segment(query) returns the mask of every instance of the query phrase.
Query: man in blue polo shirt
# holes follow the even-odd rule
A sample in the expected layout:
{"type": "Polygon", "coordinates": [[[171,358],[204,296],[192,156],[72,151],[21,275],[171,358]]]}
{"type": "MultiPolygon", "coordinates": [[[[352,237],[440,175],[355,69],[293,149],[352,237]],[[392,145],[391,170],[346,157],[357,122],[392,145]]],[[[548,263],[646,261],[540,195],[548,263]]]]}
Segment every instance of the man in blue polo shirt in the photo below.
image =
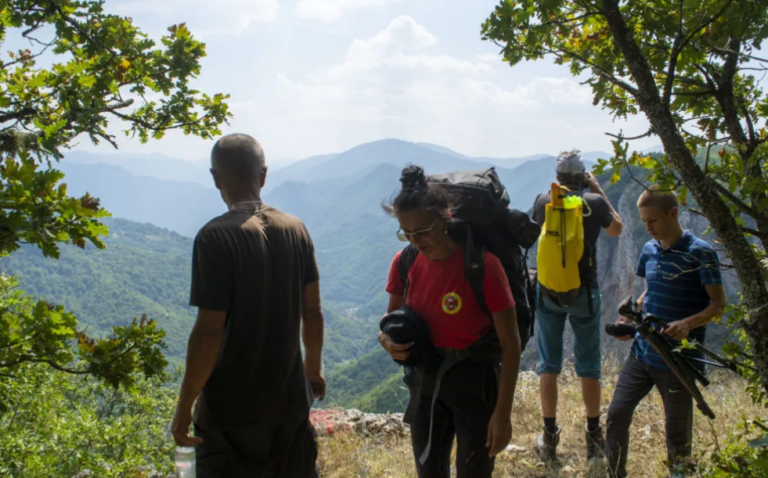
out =
{"type": "MultiPolygon", "coordinates": [[[[706,337],[706,324],[722,314],[726,304],[717,255],[710,245],[682,228],[678,220],[679,208],[675,193],[653,187],[642,194],[638,202],[639,215],[653,239],[644,246],[636,274],[646,280],[646,290],[638,302],[645,312],[659,318],[668,325],[661,331],[675,344],[684,339],[703,343],[706,337]]],[[[683,472],[691,454],[692,442],[693,400],[649,343],[638,335],[620,377],[608,412],[606,436],[606,454],[611,477],[622,478],[627,476],[626,468],[630,427],[635,408],[654,386],[659,390],[665,409],[668,462],[672,472],[683,472]]],[[[619,323],[632,323],[628,318],[620,317],[619,323]]],[[[617,338],[626,341],[632,337],[626,336],[617,338]]],[[[694,351],[684,351],[693,355],[694,351]]]]}

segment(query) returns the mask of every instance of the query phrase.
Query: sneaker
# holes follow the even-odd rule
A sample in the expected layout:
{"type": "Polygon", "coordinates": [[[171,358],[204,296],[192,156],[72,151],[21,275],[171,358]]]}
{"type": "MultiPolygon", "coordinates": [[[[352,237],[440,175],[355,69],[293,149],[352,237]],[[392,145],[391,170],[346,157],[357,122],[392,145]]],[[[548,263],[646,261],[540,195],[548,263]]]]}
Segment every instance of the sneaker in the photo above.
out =
{"type": "Polygon", "coordinates": [[[585,433],[587,448],[587,457],[588,461],[595,459],[604,459],[604,448],[605,446],[604,435],[602,427],[600,425],[595,431],[589,431],[585,425],[585,433]]]}
{"type": "Polygon", "coordinates": [[[534,443],[534,449],[541,459],[546,462],[551,462],[556,460],[556,449],[560,440],[561,429],[558,427],[555,433],[552,433],[544,429],[542,434],[538,435],[534,443]]]}

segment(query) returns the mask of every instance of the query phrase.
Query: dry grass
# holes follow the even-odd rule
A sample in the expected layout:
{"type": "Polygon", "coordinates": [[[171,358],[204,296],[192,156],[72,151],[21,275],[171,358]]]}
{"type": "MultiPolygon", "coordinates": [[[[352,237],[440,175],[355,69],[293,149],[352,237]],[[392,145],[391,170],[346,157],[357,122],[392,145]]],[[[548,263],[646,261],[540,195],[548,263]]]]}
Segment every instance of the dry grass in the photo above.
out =
{"type": "MultiPolygon", "coordinates": [[[[605,470],[589,469],[585,459],[585,447],[583,431],[584,415],[579,381],[569,369],[561,376],[558,421],[563,430],[561,444],[558,450],[559,467],[547,467],[538,461],[530,448],[541,427],[537,377],[530,373],[523,374],[518,385],[513,414],[513,443],[518,450],[504,453],[497,459],[495,477],[536,478],[605,476],[605,470]]],[[[321,440],[320,460],[321,476],[325,478],[395,478],[416,477],[409,438],[386,437],[366,438],[351,434],[342,434],[321,440]]],[[[734,430],[740,421],[758,416],[768,418],[766,411],[753,406],[748,396],[743,393],[743,382],[729,373],[712,373],[712,383],[703,393],[717,415],[717,420],[710,421],[696,410],[694,426],[694,453],[699,456],[707,452],[715,442],[734,430]]],[[[650,477],[665,476],[665,447],[663,406],[658,393],[654,391],[637,408],[632,429],[628,472],[630,477],[650,477]]],[[[618,375],[619,367],[615,364],[604,367],[603,413],[606,412],[618,375]]]]}

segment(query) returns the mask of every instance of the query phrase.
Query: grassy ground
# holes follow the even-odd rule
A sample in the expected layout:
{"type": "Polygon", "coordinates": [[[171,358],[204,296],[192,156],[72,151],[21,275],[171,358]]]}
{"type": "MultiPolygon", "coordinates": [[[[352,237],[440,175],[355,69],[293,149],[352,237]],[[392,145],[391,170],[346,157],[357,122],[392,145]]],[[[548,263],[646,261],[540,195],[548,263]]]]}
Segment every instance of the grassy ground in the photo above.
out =
{"type": "MultiPolygon", "coordinates": [[[[579,382],[572,372],[566,371],[561,378],[558,421],[563,430],[559,450],[559,467],[547,467],[537,460],[530,448],[541,427],[538,393],[538,378],[532,374],[524,374],[519,381],[512,418],[514,451],[504,453],[497,458],[495,477],[536,478],[605,476],[605,471],[588,467],[585,458],[584,415],[579,382]]],[[[409,438],[396,437],[364,438],[350,434],[321,439],[320,459],[321,477],[326,478],[395,478],[416,477],[409,438]]],[[[729,434],[744,418],[751,419],[757,416],[768,419],[768,412],[753,406],[748,396],[743,393],[743,381],[728,373],[711,373],[712,384],[704,391],[705,397],[717,415],[717,419],[711,422],[696,409],[694,425],[694,455],[699,456],[705,454],[723,437],[729,434]]],[[[630,477],[665,477],[665,447],[663,406],[659,394],[655,390],[638,406],[632,427],[628,471],[630,477]]],[[[604,370],[603,413],[607,410],[620,369],[618,365],[608,365],[604,370]]]]}

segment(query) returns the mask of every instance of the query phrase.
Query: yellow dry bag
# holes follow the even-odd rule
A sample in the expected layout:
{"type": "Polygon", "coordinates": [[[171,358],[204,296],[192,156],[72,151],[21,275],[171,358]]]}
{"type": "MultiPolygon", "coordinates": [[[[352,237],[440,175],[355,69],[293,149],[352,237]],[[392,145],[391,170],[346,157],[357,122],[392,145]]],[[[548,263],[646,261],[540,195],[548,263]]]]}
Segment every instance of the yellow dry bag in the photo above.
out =
{"type": "Polygon", "coordinates": [[[581,285],[581,281],[579,264],[584,252],[583,199],[576,195],[568,195],[568,188],[552,183],[550,203],[546,205],[545,222],[538,241],[538,252],[537,256],[538,278],[541,288],[541,294],[562,307],[568,307],[576,301],[581,285]]]}

